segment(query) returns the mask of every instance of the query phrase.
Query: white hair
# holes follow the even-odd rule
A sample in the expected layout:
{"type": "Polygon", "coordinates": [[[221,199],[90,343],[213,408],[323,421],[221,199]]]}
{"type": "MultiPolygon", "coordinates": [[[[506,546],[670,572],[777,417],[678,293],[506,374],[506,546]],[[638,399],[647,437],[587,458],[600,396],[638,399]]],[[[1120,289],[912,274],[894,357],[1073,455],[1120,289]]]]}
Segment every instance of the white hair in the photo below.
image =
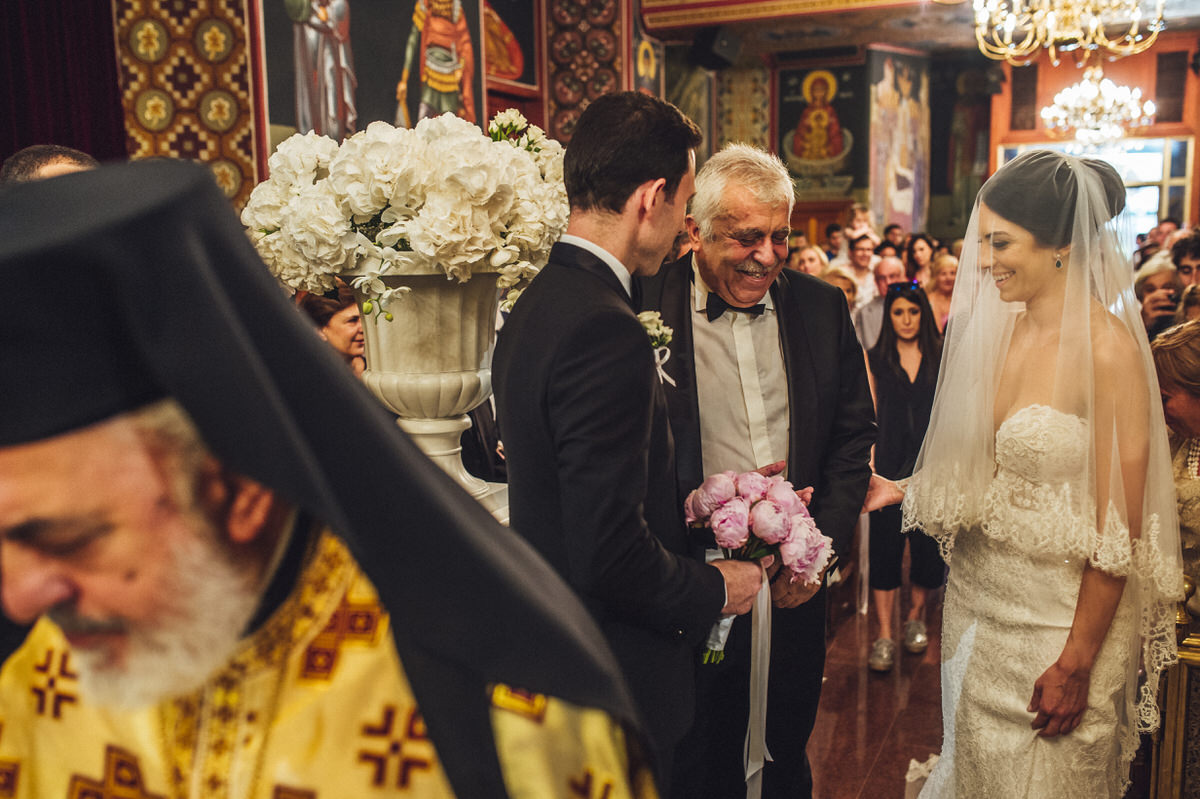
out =
{"type": "Polygon", "coordinates": [[[126,414],[164,481],[186,532],[177,533],[168,544],[170,594],[161,598],[156,621],[129,622],[120,618],[94,619],[82,615],[72,604],[52,608],[47,615],[64,630],[121,631],[126,635],[126,648],[118,661],[105,650],[81,648],[71,653],[77,658],[81,689],[91,702],[117,708],[137,708],[193,691],[225,663],[233,651],[259,603],[258,573],[254,563],[240,560],[228,549],[226,535],[204,505],[202,488],[212,469],[212,457],[193,421],[176,400],[162,399],[126,414]]]}
{"type": "Polygon", "coordinates": [[[779,157],[751,145],[735,143],[728,145],[708,160],[696,176],[696,189],[691,205],[691,215],[697,224],[702,238],[710,241],[713,236],[713,222],[724,210],[722,204],[727,186],[732,182],[749,190],[758,201],[773,205],[787,202],[789,219],[795,200],[794,182],[779,157]]]}

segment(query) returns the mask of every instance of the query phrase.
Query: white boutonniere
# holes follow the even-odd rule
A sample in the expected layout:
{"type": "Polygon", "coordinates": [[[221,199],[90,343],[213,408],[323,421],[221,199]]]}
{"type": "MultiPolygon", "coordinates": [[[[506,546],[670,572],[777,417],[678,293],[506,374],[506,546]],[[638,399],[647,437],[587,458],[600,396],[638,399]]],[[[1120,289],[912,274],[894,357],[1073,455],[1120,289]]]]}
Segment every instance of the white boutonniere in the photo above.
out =
{"type": "Polygon", "coordinates": [[[667,375],[664,368],[670,356],[669,346],[673,335],[673,329],[662,322],[660,311],[645,311],[638,314],[638,318],[647,334],[655,356],[656,370],[661,383],[665,382],[676,387],[674,379],[667,375]]]}

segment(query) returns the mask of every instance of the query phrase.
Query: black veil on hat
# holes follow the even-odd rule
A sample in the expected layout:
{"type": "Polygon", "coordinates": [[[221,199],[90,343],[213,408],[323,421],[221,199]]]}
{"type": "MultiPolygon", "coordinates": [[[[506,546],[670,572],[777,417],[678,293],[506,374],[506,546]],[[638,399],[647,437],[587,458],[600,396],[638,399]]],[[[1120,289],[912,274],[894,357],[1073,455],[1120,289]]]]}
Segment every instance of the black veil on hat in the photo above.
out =
{"type": "Polygon", "coordinates": [[[390,612],[396,645],[440,757],[458,796],[503,796],[484,687],[494,681],[604,710],[629,725],[636,713],[613,656],[584,607],[560,578],[522,538],[503,527],[424,456],[289,303],[254,251],[235,214],[205,168],[179,161],[153,161],[103,168],[0,190],[0,285],[41,302],[11,303],[0,317],[0,447],[29,442],[70,431],[170,395],[191,415],[212,451],[231,469],[257,480],[329,524],[343,538],[390,612]]]}

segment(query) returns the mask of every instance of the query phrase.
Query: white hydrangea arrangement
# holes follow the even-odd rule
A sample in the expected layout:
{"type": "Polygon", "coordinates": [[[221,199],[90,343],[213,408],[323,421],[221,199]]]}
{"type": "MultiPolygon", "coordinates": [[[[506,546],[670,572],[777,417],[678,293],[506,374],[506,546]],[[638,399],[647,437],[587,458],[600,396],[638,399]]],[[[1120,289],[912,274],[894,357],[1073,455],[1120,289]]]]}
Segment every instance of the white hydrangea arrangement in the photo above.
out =
{"type": "Polygon", "coordinates": [[[331,139],[311,133],[295,135],[283,142],[269,160],[270,178],[255,188],[240,218],[271,272],[289,287],[324,293],[334,287],[334,276],[353,272],[352,285],[384,307],[402,289],[388,288],[380,278],[390,274],[445,272],[447,278],[466,282],[475,271],[498,271],[501,289],[535,276],[567,224],[568,209],[562,175],[563,148],[513,109],[496,114],[486,135],[477,127],[451,114],[424,120],[411,130],[376,121],[339,145],[331,139]]]}

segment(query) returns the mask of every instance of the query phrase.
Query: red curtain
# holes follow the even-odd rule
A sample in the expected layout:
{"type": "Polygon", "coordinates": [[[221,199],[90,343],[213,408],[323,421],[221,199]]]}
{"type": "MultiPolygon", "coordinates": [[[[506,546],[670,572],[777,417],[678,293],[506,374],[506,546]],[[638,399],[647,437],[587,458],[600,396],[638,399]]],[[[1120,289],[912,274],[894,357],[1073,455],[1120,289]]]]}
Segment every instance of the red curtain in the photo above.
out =
{"type": "Polygon", "coordinates": [[[126,142],[113,29],[111,0],[4,0],[0,15],[0,160],[31,144],[59,144],[82,150],[103,161],[126,158],[126,142]]]}

